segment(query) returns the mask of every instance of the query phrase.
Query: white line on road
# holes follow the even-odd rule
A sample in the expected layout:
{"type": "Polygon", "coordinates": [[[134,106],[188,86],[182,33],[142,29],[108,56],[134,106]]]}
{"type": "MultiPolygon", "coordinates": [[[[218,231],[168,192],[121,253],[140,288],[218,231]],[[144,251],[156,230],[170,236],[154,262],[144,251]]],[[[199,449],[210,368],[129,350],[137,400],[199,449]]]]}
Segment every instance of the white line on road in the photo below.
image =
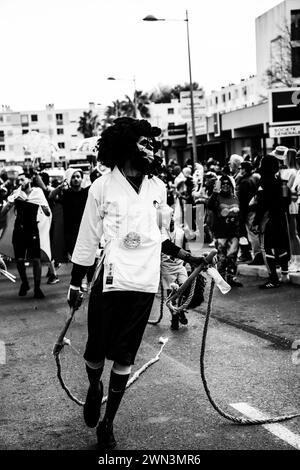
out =
{"type": "Polygon", "coordinates": [[[277,105],[278,108],[290,108],[297,107],[297,105],[295,104],[286,104],[284,105],[277,105]]]}
{"type": "MultiPolygon", "coordinates": [[[[274,423],[275,424],[265,424],[261,426],[266,429],[273,434],[297,449],[300,450],[300,436],[294,433],[288,429],[283,425],[274,423]]],[[[254,419],[261,419],[268,418],[269,416],[260,412],[260,411],[246,403],[237,403],[229,405],[231,406],[249,418],[254,419]]]]}
{"type": "Polygon", "coordinates": [[[0,341],[0,365],[6,364],[6,349],[5,342],[1,340],[0,341]]]}

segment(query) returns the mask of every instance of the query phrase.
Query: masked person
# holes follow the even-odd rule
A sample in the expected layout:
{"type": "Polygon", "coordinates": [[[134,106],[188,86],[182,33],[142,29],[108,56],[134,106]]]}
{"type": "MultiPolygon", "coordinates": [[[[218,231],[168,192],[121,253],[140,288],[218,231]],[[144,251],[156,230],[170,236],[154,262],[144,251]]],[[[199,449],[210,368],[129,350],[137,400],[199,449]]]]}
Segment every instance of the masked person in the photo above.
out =
{"type": "Polygon", "coordinates": [[[91,290],[88,311],[88,338],[84,356],[89,383],[89,387],[84,408],[84,419],[88,427],[96,427],[99,420],[103,389],[101,380],[105,359],[114,361],[110,376],[107,404],[104,417],[97,427],[97,439],[100,448],[112,448],[116,446],[113,430],[113,422],[123,396],[130,373],[148,321],[155,294],[158,290],[160,275],[160,261],[161,251],[174,257],[178,257],[196,265],[204,259],[194,257],[170,241],[164,231],[159,215],[163,218],[163,210],[166,205],[166,186],[156,175],[160,169],[161,159],[155,155],[160,145],[155,139],[160,133],[160,129],[153,127],[145,120],[137,120],[127,117],[115,119],[113,125],[104,130],[98,142],[98,158],[107,167],[111,168],[111,172],[95,180],[90,189],[79,232],[72,258],[73,266],[68,297],[69,306],[76,308],[81,304],[80,285],[88,267],[93,264],[100,239],[104,239],[104,260],[98,277],[91,290]]]}

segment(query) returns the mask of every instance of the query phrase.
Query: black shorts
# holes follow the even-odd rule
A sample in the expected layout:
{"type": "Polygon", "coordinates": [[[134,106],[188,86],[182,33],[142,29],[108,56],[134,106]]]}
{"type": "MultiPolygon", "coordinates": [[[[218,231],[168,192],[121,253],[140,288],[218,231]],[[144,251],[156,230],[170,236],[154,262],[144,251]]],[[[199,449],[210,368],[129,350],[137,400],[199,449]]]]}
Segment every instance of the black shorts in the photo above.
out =
{"type": "Polygon", "coordinates": [[[151,293],[131,291],[126,291],[102,292],[102,274],[99,281],[92,289],[89,301],[88,314],[88,339],[84,355],[84,359],[88,361],[98,363],[106,358],[117,362],[123,365],[129,365],[133,364],[145,330],[150,314],[155,294],[151,293]]]}
{"type": "Polygon", "coordinates": [[[38,230],[26,230],[19,228],[14,230],[12,240],[15,256],[16,259],[25,259],[25,258],[29,259],[40,258],[40,243],[39,234],[38,230]]]}

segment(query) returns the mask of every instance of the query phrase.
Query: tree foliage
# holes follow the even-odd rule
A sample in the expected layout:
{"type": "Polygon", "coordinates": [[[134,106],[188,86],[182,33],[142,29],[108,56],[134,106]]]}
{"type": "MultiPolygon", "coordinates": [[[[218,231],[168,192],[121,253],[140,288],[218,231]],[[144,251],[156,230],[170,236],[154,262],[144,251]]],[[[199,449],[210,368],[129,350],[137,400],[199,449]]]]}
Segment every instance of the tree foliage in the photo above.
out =
{"type": "Polygon", "coordinates": [[[90,111],[84,111],[82,116],[80,117],[79,121],[79,125],[77,129],[81,134],[83,134],[84,138],[88,138],[97,135],[97,133],[99,125],[98,115],[94,115],[92,110],[88,110],[90,111]]]}
{"type": "Polygon", "coordinates": [[[264,78],[266,82],[267,87],[271,88],[275,86],[282,86],[289,87],[293,86],[292,67],[292,49],[291,32],[288,24],[286,23],[278,28],[279,35],[272,41],[271,49],[270,66],[265,72],[264,78]]]}

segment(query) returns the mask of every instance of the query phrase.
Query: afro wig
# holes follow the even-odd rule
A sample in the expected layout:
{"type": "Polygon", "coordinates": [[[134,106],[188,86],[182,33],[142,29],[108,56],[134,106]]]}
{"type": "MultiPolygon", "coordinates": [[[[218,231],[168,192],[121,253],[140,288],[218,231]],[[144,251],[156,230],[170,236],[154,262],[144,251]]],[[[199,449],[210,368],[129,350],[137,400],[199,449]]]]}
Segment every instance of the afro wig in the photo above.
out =
{"type": "MultiPolygon", "coordinates": [[[[160,149],[160,142],[155,139],[161,134],[161,129],[157,127],[152,127],[148,121],[144,120],[139,120],[128,117],[122,117],[116,119],[112,125],[103,131],[100,138],[97,143],[98,159],[102,164],[112,169],[116,166],[122,166],[126,160],[132,160],[141,158],[146,155],[143,151],[139,150],[137,144],[140,138],[144,137],[148,138],[152,146],[154,155],[160,149]]],[[[158,162],[158,157],[155,157],[156,165],[158,162]]]]}

